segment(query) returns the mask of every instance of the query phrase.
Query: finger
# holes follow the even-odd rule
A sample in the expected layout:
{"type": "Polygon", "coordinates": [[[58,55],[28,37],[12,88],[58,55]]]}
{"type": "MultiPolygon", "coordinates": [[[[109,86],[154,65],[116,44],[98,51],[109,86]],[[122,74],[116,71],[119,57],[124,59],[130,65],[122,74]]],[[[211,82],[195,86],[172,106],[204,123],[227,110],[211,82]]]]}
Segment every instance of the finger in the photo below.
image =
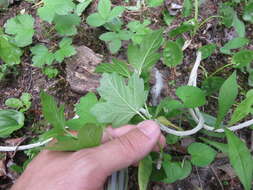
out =
{"type": "Polygon", "coordinates": [[[104,144],[99,147],[95,148],[95,152],[92,156],[99,166],[101,166],[101,170],[109,175],[109,174],[120,169],[128,167],[132,164],[137,162],[143,158],[154,148],[158,141],[160,137],[161,133],[159,126],[153,121],[145,121],[137,125],[136,129],[131,130],[126,134],[104,144]]]}
{"type": "MultiPolygon", "coordinates": [[[[102,142],[104,143],[109,141],[126,134],[132,130],[137,128],[137,126],[135,125],[128,125],[118,128],[107,127],[105,131],[104,132],[102,142]]],[[[164,145],[165,147],[166,141],[165,137],[161,134],[158,142],[156,146],[154,147],[152,151],[159,152],[162,146],[163,149],[164,145]]]]}
{"type": "Polygon", "coordinates": [[[104,143],[114,139],[115,138],[119,137],[126,134],[130,131],[136,128],[136,125],[126,125],[119,128],[115,128],[109,127],[106,128],[103,134],[102,143],[104,143]]]}

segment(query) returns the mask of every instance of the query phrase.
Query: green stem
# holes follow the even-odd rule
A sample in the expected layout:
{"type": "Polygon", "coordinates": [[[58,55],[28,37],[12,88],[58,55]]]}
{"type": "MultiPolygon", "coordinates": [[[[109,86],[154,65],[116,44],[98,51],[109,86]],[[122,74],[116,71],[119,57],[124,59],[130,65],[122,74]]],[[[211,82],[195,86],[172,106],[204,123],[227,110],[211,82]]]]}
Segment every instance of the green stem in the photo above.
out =
{"type": "Polygon", "coordinates": [[[199,9],[198,11],[199,4],[198,0],[195,0],[195,4],[194,2],[195,6],[195,17],[194,17],[196,22],[198,22],[198,13],[199,9]]]}
{"type": "Polygon", "coordinates": [[[180,127],[172,123],[163,116],[161,116],[156,119],[162,124],[166,126],[167,126],[171,127],[180,131],[182,131],[184,130],[180,127]]]}
{"type": "Polygon", "coordinates": [[[230,64],[227,64],[221,67],[211,74],[209,77],[211,77],[215,75],[224,69],[235,64],[231,63],[228,63],[230,64]]]}
{"type": "Polygon", "coordinates": [[[149,115],[147,115],[150,121],[152,118],[151,113],[150,115],[146,102],[145,105],[144,104],[147,114],[149,115]]]}
{"type": "Polygon", "coordinates": [[[210,20],[214,18],[224,18],[221,16],[215,16],[217,15],[209,17],[202,22],[200,23],[199,28],[205,24],[210,20]]]}

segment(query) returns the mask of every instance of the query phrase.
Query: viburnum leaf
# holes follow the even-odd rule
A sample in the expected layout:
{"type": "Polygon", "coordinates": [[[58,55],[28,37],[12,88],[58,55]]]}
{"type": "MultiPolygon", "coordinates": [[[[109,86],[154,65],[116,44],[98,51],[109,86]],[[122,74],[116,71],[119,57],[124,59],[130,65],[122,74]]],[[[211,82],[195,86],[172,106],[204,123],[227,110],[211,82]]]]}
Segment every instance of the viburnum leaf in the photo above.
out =
{"type": "Polygon", "coordinates": [[[91,124],[87,124],[82,127],[83,128],[78,129],[78,134],[76,138],[69,136],[65,136],[59,137],[57,138],[57,142],[55,145],[51,146],[50,145],[47,149],[59,151],[77,151],[86,148],[91,148],[100,145],[102,137],[103,129],[102,127],[91,124]]]}
{"type": "Polygon", "coordinates": [[[23,53],[22,50],[13,44],[9,42],[9,37],[0,33],[0,59],[4,62],[9,65],[13,65],[21,63],[20,62],[20,57],[21,57],[23,53]]]}
{"type": "Polygon", "coordinates": [[[139,75],[142,73],[143,69],[147,69],[157,62],[160,58],[160,54],[156,52],[160,47],[163,41],[163,30],[158,30],[146,35],[145,35],[140,46],[136,45],[129,45],[127,55],[128,53],[128,59],[129,63],[133,66],[138,74],[139,75]]]}
{"type": "Polygon", "coordinates": [[[133,74],[128,81],[128,84],[125,83],[125,79],[121,77],[116,73],[110,74],[104,73],[100,82],[100,87],[97,89],[102,100],[105,100],[105,102],[101,102],[95,105],[92,109],[92,113],[96,116],[98,121],[102,123],[111,123],[115,127],[128,123],[134,115],[139,114],[139,111],[143,106],[146,101],[147,97],[147,91],[144,90],[144,81],[140,78],[139,78],[137,74],[133,74]]]}
{"type": "Polygon", "coordinates": [[[5,25],[5,31],[7,34],[14,35],[14,43],[19,47],[24,47],[30,45],[32,42],[32,38],[34,34],[34,19],[31,15],[27,14],[22,14],[24,15],[19,15],[15,17],[8,20],[5,25]]]}
{"type": "Polygon", "coordinates": [[[101,73],[112,73],[114,72],[122,76],[126,77],[130,77],[131,72],[130,72],[128,67],[126,63],[122,61],[116,59],[112,59],[113,63],[112,64],[110,63],[103,63],[96,67],[96,72],[101,73]]]}
{"type": "Polygon", "coordinates": [[[65,59],[63,58],[70,57],[76,54],[76,50],[75,49],[72,45],[72,39],[70,38],[64,38],[59,44],[60,49],[55,52],[55,57],[56,61],[58,61],[60,63],[65,59]]]}
{"type": "Polygon", "coordinates": [[[41,19],[49,22],[50,23],[52,22],[56,14],[61,15],[67,15],[72,11],[74,10],[75,6],[75,5],[73,2],[73,0],[43,0],[44,6],[38,9],[38,14],[41,19]]]}
{"type": "Polygon", "coordinates": [[[76,26],[78,26],[79,25],[81,21],[80,17],[76,14],[71,14],[67,15],[56,15],[53,21],[55,23],[55,27],[58,33],[63,36],[71,36],[77,34],[77,31],[76,26]]]}
{"type": "Polygon", "coordinates": [[[43,45],[37,45],[35,46],[30,49],[32,53],[33,57],[32,59],[34,67],[35,66],[41,68],[46,65],[51,65],[53,62],[55,58],[54,59],[54,54],[50,52],[49,51],[47,47],[43,45]]]}

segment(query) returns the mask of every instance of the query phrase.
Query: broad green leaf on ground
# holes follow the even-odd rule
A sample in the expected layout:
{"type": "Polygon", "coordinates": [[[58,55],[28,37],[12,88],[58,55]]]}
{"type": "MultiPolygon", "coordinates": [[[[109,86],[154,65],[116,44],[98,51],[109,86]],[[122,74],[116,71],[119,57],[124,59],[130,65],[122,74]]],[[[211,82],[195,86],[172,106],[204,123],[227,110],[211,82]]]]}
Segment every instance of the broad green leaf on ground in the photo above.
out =
{"type": "Polygon", "coordinates": [[[61,15],[67,15],[71,13],[74,9],[75,7],[75,3],[74,5],[73,0],[43,0],[44,5],[42,6],[44,7],[39,8],[37,13],[41,19],[50,23],[52,23],[53,20],[56,14],[61,15]]]}
{"type": "Polygon", "coordinates": [[[139,76],[142,72],[142,71],[149,68],[153,65],[159,60],[160,56],[160,54],[156,52],[160,47],[163,41],[163,35],[162,37],[163,30],[157,30],[147,35],[146,34],[140,46],[136,45],[129,45],[127,55],[128,53],[128,59],[129,63],[133,66],[136,71],[136,72],[139,76]]]}
{"type": "MultiPolygon", "coordinates": [[[[172,98],[166,97],[165,99],[161,100],[159,104],[156,109],[155,114],[155,116],[156,118],[163,109],[165,113],[168,118],[169,116],[170,115],[174,115],[174,112],[177,116],[178,111],[179,113],[181,109],[185,107],[180,101],[171,99],[172,98]]],[[[164,114],[163,112],[162,114],[164,114]]],[[[174,116],[170,116],[172,117],[174,116]]]]}
{"type": "Polygon", "coordinates": [[[30,45],[32,42],[32,38],[34,34],[34,19],[31,15],[27,14],[22,14],[24,15],[19,15],[15,17],[8,20],[5,25],[5,31],[6,33],[14,36],[14,43],[19,47],[24,47],[30,45]]]}
{"type": "Polygon", "coordinates": [[[182,34],[186,32],[189,32],[193,30],[194,29],[194,25],[187,23],[183,23],[183,24],[175,29],[171,30],[169,33],[169,37],[173,37],[172,38],[182,34]]]}
{"type": "Polygon", "coordinates": [[[164,1],[165,0],[147,0],[147,5],[150,7],[157,7],[162,5],[164,1]]]}
{"type": "Polygon", "coordinates": [[[90,26],[97,27],[104,25],[106,22],[106,20],[101,16],[99,15],[101,14],[95,13],[92,14],[88,16],[86,21],[90,26]]]}
{"type": "Polygon", "coordinates": [[[32,97],[30,93],[22,93],[21,98],[20,96],[20,100],[21,100],[23,104],[23,108],[19,110],[22,112],[27,111],[31,106],[31,101],[32,97]]]}
{"type": "Polygon", "coordinates": [[[174,67],[182,63],[183,59],[183,52],[181,48],[177,43],[172,41],[168,41],[166,44],[163,52],[164,64],[170,67],[174,67]]]}
{"type": "Polygon", "coordinates": [[[214,44],[209,44],[204,46],[200,47],[202,48],[199,48],[198,52],[199,50],[202,54],[201,53],[202,59],[202,60],[207,58],[213,54],[216,48],[216,45],[214,44]]]}
{"type": "Polygon", "coordinates": [[[214,149],[207,145],[202,143],[193,143],[187,148],[188,152],[191,156],[191,160],[192,164],[193,164],[200,167],[204,167],[208,165],[214,160],[216,155],[216,151],[214,149]]]}
{"type": "Polygon", "coordinates": [[[115,18],[119,16],[124,12],[125,8],[124,6],[118,6],[114,7],[111,11],[110,15],[108,19],[109,22],[113,20],[115,18]]]}
{"type": "Polygon", "coordinates": [[[228,42],[221,48],[220,49],[221,52],[225,54],[232,54],[231,50],[234,49],[241,48],[249,43],[249,40],[247,38],[241,37],[236,37],[238,38],[234,38],[228,42]]]}
{"type": "Polygon", "coordinates": [[[166,175],[167,178],[162,181],[165,183],[172,183],[178,180],[181,180],[185,178],[191,174],[192,168],[191,163],[187,160],[186,160],[182,162],[178,162],[164,161],[162,165],[165,171],[166,175]]]}
{"type": "Polygon", "coordinates": [[[103,63],[96,67],[96,72],[101,73],[112,73],[114,72],[122,76],[129,78],[131,76],[131,72],[130,72],[128,67],[126,63],[124,61],[116,60],[118,59],[113,59],[112,62],[114,63],[103,63]]]}
{"type": "Polygon", "coordinates": [[[192,0],[184,0],[183,7],[183,13],[184,17],[186,17],[191,16],[193,7],[193,3],[192,0]]]}
{"type": "Polygon", "coordinates": [[[214,147],[227,155],[228,155],[228,145],[226,144],[214,141],[212,141],[206,138],[200,137],[201,140],[210,145],[214,147]]]}
{"type": "Polygon", "coordinates": [[[138,179],[139,189],[142,190],[147,190],[148,185],[150,176],[151,176],[152,170],[152,160],[151,156],[147,156],[142,160],[140,162],[138,168],[138,179]]]}
{"type": "Polygon", "coordinates": [[[238,17],[239,16],[235,15],[233,21],[233,26],[235,29],[239,37],[245,37],[246,32],[245,25],[238,17]]]}
{"type": "Polygon", "coordinates": [[[19,108],[23,107],[23,104],[21,100],[17,98],[9,98],[5,101],[5,105],[9,107],[10,108],[17,109],[21,109],[19,108]]]}
{"type": "Polygon", "coordinates": [[[57,131],[58,134],[60,134],[64,133],[65,125],[64,107],[62,104],[59,108],[54,98],[46,93],[47,92],[42,91],[40,95],[41,99],[42,108],[42,112],[45,119],[53,126],[55,131],[57,131]]]}
{"type": "Polygon", "coordinates": [[[7,137],[13,132],[23,127],[24,123],[24,117],[23,113],[19,112],[15,110],[0,110],[0,138],[4,138],[7,137]]]}
{"type": "Polygon", "coordinates": [[[92,26],[94,27],[98,27],[103,25],[111,21],[115,18],[119,16],[124,12],[125,8],[122,6],[118,6],[114,7],[111,11],[111,1],[109,0],[100,0],[98,4],[98,12],[92,14],[87,17],[87,23],[92,26]]]}
{"type": "Polygon", "coordinates": [[[130,30],[132,33],[132,34],[131,38],[134,44],[141,44],[142,41],[146,34],[150,33],[153,31],[147,26],[151,24],[150,20],[145,19],[143,22],[137,21],[132,21],[127,24],[127,26],[130,30]]]}
{"type": "Polygon", "coordinates": [[[112,123],[113,126],[116,127],[123,125],[129,122],[133,116],[139,113],[139,111],[143,106],[146,101],[147,97],[147,93],[144,89],[144,83],[142,79],[137,76],[137,74],[133,74],[128,81],[128,84],[125,83],[125,79],[121,77],[116,73],[110,74],[105,73],[100,81],[100,87],[97,89],[100,96],[106,102],[101,102],[97,104],[93,107],[91,111],[96,117],[99,122],[104,123],[112,123]]]}
{"type": "Polygon", "coordinates": [[[114,40],[117,35],[117,33],[115,32],[105,32],[107,33],[103,33],[103,34],[99,36],[99,39],[105,41],[110,41],[114,40]]]}
{"type": "Polygon", "coordinates": [[[166,137],[166,144],[170,145],[175,144],[180,140],[180,137],[172,134],[167,134],[166,137]]]}
{"type": "Polygon", "coordinates": [[[189,108],[193,108],[197,107],[202,106],[206,103],[206,99],[204,91],[203,91],[197,87],[189,86],[182,86],[178,88],[177,87],[176,94],[183,102],[185,106],[189,108]]]}
{"type": "Polygon", "coordinates": [[[51,66],[46,66],[47,67],[43,67],[42,71],[44,75],[45,74],[48,78],[51,78],[49,79],[56,77],[59,73],[58,69],[55,68],[51,66]]]}
{"type": "Polygon", "coordinates": [[[253,103],[253,95],[252,95],[248,97],[239,104],[233,113],[231,119],[229,123],[229,125],[232,125],[238,122],[248,115],[250,112],[251,114],[253,103]]]}
{"type": "Polygon", "coordinates": [[[79,16],[83,15],[82,14],[90,4],[91,4],[92,0],[85,0],[83,1],[78,4],[77,5],[75,11],[75,13],[79,16]]]}
{"type": "Polygon", "coordinates": [[[77,34],[77,30],[76,27],[80,24],[81,20],[79,16],[76,14],[70,14],[68,15],[56,15],[53,21],[55,23],[55,27],[58,33],[63,36],[71,36],[77,34]]]}
{"type": "Polygon", "coordinates": [[[253,60],[253,51],[251,50],[242,50],[234,54],[232,58],[232,62],[235,66],[237,68],[242,68],[250,64],[253,60]]]}
{"type": "Polygon", "coordinates": [[[72,45],[72,39],[70,38],[64,38],[59,44],[60,49],[56,51],[54,55],[55,55],[55,58],[57,62],[61,63],[65,58],[70,57],[76,54],[76,50],[75,49],[72,45]]]}
{"type": "Polygon", "coordinates": [[[234,17],[236,14],[236,13],[232,7],[228,6],[225,4],[220,4],[220,9],[219,7],[220,15],[223,16],[222,21],[225,26],[229,28],[230,27],[231,27],[233,23],[234,17]]]}
{"type": "Polygon", "coordinates": [[[245,4],[243,18],[245,21],[249,21],[249,22],[253,23],[253,16],[252,12],[253,8],[253,1],[251,2],[249,2],[246,6],[245,4]]]}
{"type": "Polygon", "coordinates": [[[245,189],[246,190],[250,190],[252,186],[253,172],[253,161],[252,156],[250,152],[245,143],[232,132],[226,128],[225,132],[227,137],[228,142],[229,158],[231,164],[234,169],[235,173],[237,174],[245,189]]]}
{"type": "Polygon", "coordinates": [[[86,148],[91,148],[100,145],[102,137],[103,130],[102,127],[91,124],[87,124],[78,130],[78,134],[76,138],[75,137],[67,136],[58,137],[57,139],[57,143],[54,145],[47,147],[47,149],[59,151],[77,151],[86,148]]]}
{"type": "Polygon", "coordinates": [[[220,88],[218,100],[218,113],[216,122],[215,127],[218,128],[219,128],[224,118],[231,107],[234,103],[238,93],[238,87],[236,77],[236,72],[234,72],[223,84],[221,88],[220,88]]]}
{"type": "Polygon", "coordinates": [[[76,113],[79,117],[80,118],[68,120],[67,122],[67,126],[74,130],[80,129],[82,127],[86,124],[88,123],[93,124],[98,124],[96,117],[91,113],[91,109],[98,101],[96,95],[93,93],[88,93],[83,97],[81,98],[79,103],[75,106],[76,112],[76,113]]]}
{"type": "Polygon", "coordinates": [[[214,93],[218,91],[224,82],[226,80],[221,77],[217,77],[215,76],[213,77],[209,77],[205,79],[202,83],[201,88],[204,92],[205,90],[206,96],[209,96],[214,93]]]}
{"type": "Polygon", "coordinates": [[[3,36],[0,32],[0,59],[5,63],[9,65],[15,65],[20,63],[20,57],[21,57],[23,53],[22,50],[15,45],[9,42],[9,40],[8,36],[4,35],[3,36]]]}
{"type": "Polygon", "coordinates": [[[53,53],[49,52],[48,48],[46,46],[42,45],[37,45],[35,46],[30,49],[32,53],[33,57],[32,58],[33,65],[37,67],[41,68],[47,65],[51,65],[53,62],[55,58],[53,53]]]}
{"type": "Polygon", "coordinates": [[[99,14],[100,14],[102,18],[106,19],[110,16],[111,8],[111,1],[109,0],[100,0],[98,4],[98,5],[97,9],[99,14]]]}
{"type": "Polygon", "coordinates": [[[114,54],[118,52],[122,45],[122,43],[120,39],[117,39],[110,41],[108,44],[109,49],[112,54],[114,54]]]}

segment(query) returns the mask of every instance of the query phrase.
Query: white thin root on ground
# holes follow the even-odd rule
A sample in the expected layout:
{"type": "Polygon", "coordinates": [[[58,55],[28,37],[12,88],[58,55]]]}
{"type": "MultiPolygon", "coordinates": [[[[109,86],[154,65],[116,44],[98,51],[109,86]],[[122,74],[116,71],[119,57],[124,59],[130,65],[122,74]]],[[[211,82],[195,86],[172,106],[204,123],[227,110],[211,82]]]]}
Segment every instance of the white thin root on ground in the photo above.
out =
{"type": "MultiPolygon", "coordinates": [[[[212,126],[205,124],[204,118],[199,109],[200,108],[196,108],[192,109],[189,109],[189,112],[197,124],[193,129],[184,131],[180,131],[174,130],[156,121],[160,126],[161,130],[167,133],[172,134],[178,136],[189,136],[197,133],[199,130],[204,129],[220,133],[224,132],[224,130],[222,129],[216,129],[212,126]]],[[[45,141],[27,145],[17,146],[0,146],[0,152],[4,152],[17,151],[30,149],[42,146],[46,144],[52,140],[52,138],[46,140],[45,141]]],[[[197,57],[193,68],[190,75],[188,83],[189,86],[197,86],[197,83],[198,69],[200,65],[201,59],[201,52],[197,52],[197,57]]],[[[228,128],[229,130],[234,131],[242,129],[253,125],[253,119],[246,121],[237,125],[232,126],[228,128]]],[[[148,113],[144,110],[146,109],[142,109],[141,111],[144,115],[148,113]]]]}

